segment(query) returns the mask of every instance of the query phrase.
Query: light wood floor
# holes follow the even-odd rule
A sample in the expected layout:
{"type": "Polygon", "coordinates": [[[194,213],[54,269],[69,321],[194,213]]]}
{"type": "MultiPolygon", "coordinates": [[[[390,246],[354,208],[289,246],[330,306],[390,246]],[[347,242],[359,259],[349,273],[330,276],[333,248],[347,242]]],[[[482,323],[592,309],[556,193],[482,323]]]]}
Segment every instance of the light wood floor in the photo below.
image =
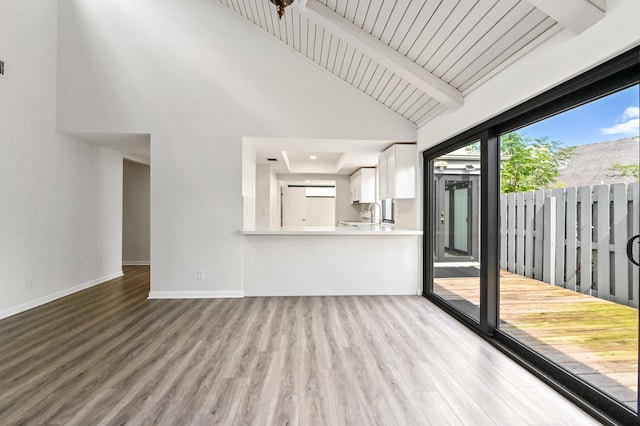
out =
{"type": "Polygon", "coordinates": [[[149,267],[125,267],[126,276],[13,317],[0,321],[0,424],[63,425],[125,424],[208,425],[272,424],[329,425],[559,424],[576,425],[597,423],[422,297],[288,297],[200,300],[147,300],[149,267]]]}

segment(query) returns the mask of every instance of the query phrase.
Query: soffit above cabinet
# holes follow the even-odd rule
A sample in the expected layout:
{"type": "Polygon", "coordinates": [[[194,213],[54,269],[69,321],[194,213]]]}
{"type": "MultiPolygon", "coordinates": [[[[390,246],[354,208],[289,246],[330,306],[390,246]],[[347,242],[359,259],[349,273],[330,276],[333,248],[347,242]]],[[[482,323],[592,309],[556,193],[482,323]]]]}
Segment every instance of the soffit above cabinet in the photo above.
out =
{"type": "MultiPolygon", "coordinates": [[[[396,0],[316,0],[298,1],[286,8],[283,18],[279,21],[275,6],[268,0],[212,0],[220,3],[336,76],[417,125],[425,123],[446,109],[458,109],[464,102],[464,97],[492,76],[564,27],[535,5],[536,0],[442,0],[420,1],[396,0]]],[[[583,0],[563,0],[573,4],[582,4],[583,0]]]]}

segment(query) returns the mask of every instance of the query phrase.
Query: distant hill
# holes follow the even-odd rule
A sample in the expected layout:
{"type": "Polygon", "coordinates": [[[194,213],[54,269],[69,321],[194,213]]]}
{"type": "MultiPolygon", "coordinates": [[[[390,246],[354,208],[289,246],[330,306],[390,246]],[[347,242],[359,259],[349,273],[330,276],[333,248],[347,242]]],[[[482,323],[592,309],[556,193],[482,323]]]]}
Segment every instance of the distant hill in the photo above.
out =
{"type": "Polygon", "coordinates": [[[566,166],[561,169],[557,182],[565,187],[590,186],[602,184],[629,183],[636,181],[632,176],[622,177],[619,173],[609,170],[612,165],[617,163],[624,165],[638,164],[640,160],[640,137],[634,137],[576,146],[566,166]]]}

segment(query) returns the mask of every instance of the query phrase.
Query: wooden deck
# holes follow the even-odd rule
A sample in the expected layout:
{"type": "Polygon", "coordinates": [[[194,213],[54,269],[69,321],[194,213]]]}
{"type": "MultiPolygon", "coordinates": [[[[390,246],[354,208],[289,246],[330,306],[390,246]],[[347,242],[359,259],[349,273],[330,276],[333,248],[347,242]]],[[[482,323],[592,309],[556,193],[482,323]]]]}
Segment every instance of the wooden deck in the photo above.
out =
{"type": "MultiPolygon", "coordinates": [[[[638,347],[638,310],[510,273],[501,270],[500,309],[501,329],[583,379],[595,385],[634,409],[637,407],[638,347]]],[[[449,300],[462,299],[478,307],[479,301],[479,278],[438,278],[434,281],[438,287],[435,292],[449,300]]]]}

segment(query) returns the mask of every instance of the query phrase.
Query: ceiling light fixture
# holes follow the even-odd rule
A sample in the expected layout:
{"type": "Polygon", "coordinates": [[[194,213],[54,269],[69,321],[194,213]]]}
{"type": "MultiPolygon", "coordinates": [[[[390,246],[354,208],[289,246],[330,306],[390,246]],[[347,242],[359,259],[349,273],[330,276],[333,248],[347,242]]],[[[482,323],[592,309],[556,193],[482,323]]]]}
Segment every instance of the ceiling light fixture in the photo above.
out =
{"type": "Polygon", "coordinates": [[[292,4],[294,0],[270,0],[272,4],[276,5],[278,7],[277,11],[279,18],[280,20],[284,14],[285,10],[286,7],[292,4]]]}
{"type": "Polygon", "coordinates": [[[318,157],[315,155],[311,155],[309,158],[312,160],[316,160],[318,157]]]}

